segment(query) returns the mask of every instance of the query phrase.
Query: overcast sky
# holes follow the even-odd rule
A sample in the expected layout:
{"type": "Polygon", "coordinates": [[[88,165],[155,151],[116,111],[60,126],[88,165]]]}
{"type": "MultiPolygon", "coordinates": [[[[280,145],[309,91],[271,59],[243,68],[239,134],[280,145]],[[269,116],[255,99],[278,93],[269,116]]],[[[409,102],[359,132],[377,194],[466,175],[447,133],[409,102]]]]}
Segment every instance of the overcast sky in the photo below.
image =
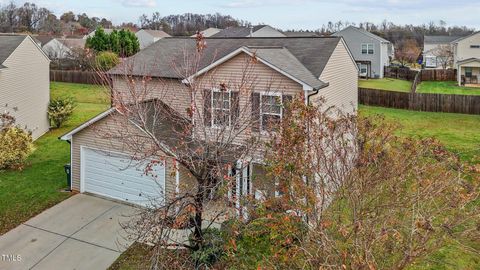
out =
{"type": "MultiPolygon", "coordinates": [[[[86,13],[90,16],[99,16],[108,18],[116,24],[126,21],[138,23],[138,18],[142,13],[150,14],[155,11],[159,11],[162,15],[179,14],[188,12],[205,14],[218,12],[231,15],[239,19],[247,20],[253,23],[265,23],[283,29],[316,29],[329,21],[341,21],[360,22],[366,21],[378,23],[385,19],[400,24],[419,24],[443,20],[449,25],[465,25],[480,29],[480,0],[474,0],[345,0],[234,0],[230,1],[222,0],[29,0],[41,6],[47,7],[59,15],[66,11],[71,10],[75,13],[86,13]]],[[[11,0],[0,0],[4,4],[11,0]]],[[[15,0],[17,4],[26,2],[15,0]]]]}

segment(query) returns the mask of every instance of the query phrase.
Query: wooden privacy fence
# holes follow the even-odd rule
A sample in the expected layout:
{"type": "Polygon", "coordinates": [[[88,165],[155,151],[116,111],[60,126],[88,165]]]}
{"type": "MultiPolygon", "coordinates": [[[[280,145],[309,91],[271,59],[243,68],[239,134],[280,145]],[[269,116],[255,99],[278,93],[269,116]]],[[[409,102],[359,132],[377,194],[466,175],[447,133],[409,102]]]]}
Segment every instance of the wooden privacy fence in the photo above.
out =
{"type": "Polygon", "coordinates": [[[456,81],[457,79],[457,70],[455,69],[445,69],[447,70],[439,69],[431,69],[427,70],[422,70],[421,73],[421,80],[424,81],[456,81]]]}
{"type": "Polygon", "coordinates": [[[419,71],[412,70],[408,68],[387,67],[386,67],[384,69],[384,76],[389,78],[400,79],[411,81],[413,81],[418,72],[419,71]]]}
{"type": "Polygon", "coordinates": [[[103,79],[100,75],[95,72],[84,71],[66,70],[50,70],[50,81],[63,82],[75,83],[92,84],[103,84],[103,79]]]}
{"type": "Polygon", "coordinates": [[[404,109],[419,111],[438,112],[472,114],[480,115],[480,96],[462,95],[429,94],[411,93],[380,90],[364,88],[359,88],[359,103],[365,105],[404,109]]]}

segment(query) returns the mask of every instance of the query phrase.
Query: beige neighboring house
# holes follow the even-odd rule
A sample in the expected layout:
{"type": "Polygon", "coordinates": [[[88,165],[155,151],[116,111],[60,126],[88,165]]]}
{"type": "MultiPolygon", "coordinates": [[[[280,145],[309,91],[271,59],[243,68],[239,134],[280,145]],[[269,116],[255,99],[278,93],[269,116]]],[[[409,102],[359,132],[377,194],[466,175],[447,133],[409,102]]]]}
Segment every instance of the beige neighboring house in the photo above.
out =
{"type": "Polygon", "coordinates": [[[442,62],[447,62],[447,60],[442,58],[441,54],[447,50],[453,50],[451,42],[462,37],[460,36],[428,36],[424,36],[423,57],[423,63],[426,69],[431,69],[442,68],[442,62]]]}
{"type": "Polygon", "coordinates": [[[480,86],[479,77],[480,79],[480,32],[475,32],[470,35],[457,39],[451,42],[453,47],[454,57],[454,66],[457,70],[457,80],[459,85],[480,86]]]}
{"type": "Polygon", "coordinates": [[[78,38],[77,39],[73,38],[54,38],[42,45],[43,51],[52,59],[65,59],[69,58],[74,57],[76,50],[83,50],[85,47],[86,40],[78,38]]]}
{"type": "Polygon", "coordinates": [[[142,29],[138,31],[135,34],[139,42],[141,50],[147,47],[161,39],[167,37],[171,37],[169,34],[161,30],[156,30],[142,29]]]}
{"type": "MultiPolygon", "coordinates": [[[[210,37],[220,32],[223,29],[215,28],[211,27],[211,28],[206,29],[202,31],[201,32],[204,38],[205,37],[210,37]]],[[[195,37],[198,35],[196,34],[195,34],[190,37],[195,37]]]]}
{"type": "Polygon", "coordinates": [[[245,27],[242,26],[238,27],[231,27],[224,29],[213,35],[210,37],[223,38],[249,37],[286,37],[286,35],[280,31],[268,25],[255,25],[257,26],[245,27]]]}
{"type": "Polygon", "coordinates": [[[49,83],[49,70],[50,60],[34,40],[29,36],[0,36],[0,101],[1,111],[5,110],[3,106],[8,105],[7,109],[16,119],[19,126],[32,132],[33,139],[36,139],[48,131],[50,127],[47,113],[50,96],[49,83]]]}
{"type": "MultiPolygon", "coordinates": [[[[169,108],[182,121],[198,121],[206,124],[207,132],[214,132],[215,125],[221,116],[216,114],[219,109],[213,100],[219,84],[238,85],[249,61],[254,57],[253,66],[248,66],[249,73],[255,74],[255,83],[251,91],[231,91],[223,97],[222,109],[227,109],[232,113],[231,117],[238,117],[239,107],[232,108],[232,104],[246,104],[246,115],[256,118],[258,124],[240,132],[237,144],[245,143],[242,138],[248,138],[248,134],[254,133],[264,136],[267,127],[264,123],[273,117],[281,121],[284,109],[283,104],[295,96],[306,95],[306,102],[317,106],[322,98],[326,99],[326,106],[336,106],[346,112],[356,112],[358,91],[357,66],[342,37],[276,38],[206,38],[207,45],[197,73],[188,78],[182,78],[171,65],[183,63],[185,47],[195,50],[197,40],[190,38],[164,38],[123,62],[130,67],[127,75],[121,65],[111,70],[113,88],[119,96],[128,97],[129,89],[126,76],[140,79],[145,76],[151,77],[150,86],[156,91],[144,97],[146,104],[160,103],[169,108]],[[195,102],[203,105],[193,120],[186,112],[192,102],[187,86],[193,80],[200,91],[195,102]],[[274,111],[253,110],[252,106],[260,107],[273,106],[279,109],[274,111]],[[275,93],[267,90],[275,88],[275,93]]],[[[106,139],[97,134],[104,132],[111,134],[128,130],[140,132],[133,122],[118,122],[116,107],[115,106],[64,135],[60,138],[71,143],[72,189],[77,192],[87,192],[142,205],[148,204],[148,196],[159,196],[164,200],[169,200],[191,181],[192,177],[183,166],[176,167],[174,157],[169,154],[175,146],[175,132],[169,131],[176,122],[168,119],[157,122],[152,127],[154,136],[164,147],[165,161],[154,169],[156,178],[152,179],[144,175],[144,168],[128,166],[132,155],[121,141],[114,138],[106,139]]],[[[255,176],[265,173],[261,162],[252,157],[243,161],[248,165],[236,169],[245,177],[238,178],[236,193],[240,195],[275,194],[275,186],[258,181],[255,176]]],[[[227,125],[232,125],[229,119],[227,125]]],[[[235,164],[241,161],[231,161],[235,164]]]]}

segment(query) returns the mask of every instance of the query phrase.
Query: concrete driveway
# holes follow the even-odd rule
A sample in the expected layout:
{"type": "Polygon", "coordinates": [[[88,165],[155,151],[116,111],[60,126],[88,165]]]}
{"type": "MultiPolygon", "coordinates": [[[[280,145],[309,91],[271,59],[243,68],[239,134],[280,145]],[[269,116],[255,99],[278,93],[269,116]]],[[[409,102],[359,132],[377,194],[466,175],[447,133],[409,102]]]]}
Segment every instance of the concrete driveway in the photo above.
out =
{"type": "Polygon", "coordinates": [[[37,270],[44,269],[74,269],[78,270],[85,269],[105,269],[111,265],[124,250],[130,246],[131,241],[125,239],[125,233],[122,229],[120,223],[128,220],[134,212],[134,207],[88,195],[78,194],[47,210],[0,237],[0,269],[33,269],[37,270]]]}

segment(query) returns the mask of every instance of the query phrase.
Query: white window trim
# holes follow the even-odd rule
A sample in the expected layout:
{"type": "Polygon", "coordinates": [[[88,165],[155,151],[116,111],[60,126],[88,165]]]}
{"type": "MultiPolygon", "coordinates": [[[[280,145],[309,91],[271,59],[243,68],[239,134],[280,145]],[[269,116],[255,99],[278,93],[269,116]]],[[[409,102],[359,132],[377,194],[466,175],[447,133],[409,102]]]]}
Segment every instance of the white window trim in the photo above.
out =
{"type": "Polygon", "coordinates": [[[361,46],[361,54],[364,55],[374,55],[375,53],[375,47],[373,43],[362,43],[361,46]],[[364,44],[366,47],[366,53],[363,53],[363,48],[364,44]],[[372,53],[369,53],[369,49],[370,45],[372,49],[372,53]]]}
{"type": "MultiPolygon", "coordinates": [[[[224,127],[215,124],[215,111],[218,109],[214,107],[214,93],[228,93],[228,97],[229,107],[228,109],[229,113],[228,125],[225,127],[230,128],[231,126],[232,111],[231,96],[232,92],[229,89],[225,91],[223,91],[218,88],[212,88],[211,91],[211,108],[211,127],[214,128],[219,129],[224,127]]],[[[221,108],[222,112],[226,109],[221,108]]]]}
{"type": "Polygon", "coordinates": [[[269,96],[280,97],[280,103],[281,107],[280,112],[280,120],[284,119],[283,118],[283,97],[282,93],[275,93],[265,92],[261,92],[260,95],[260,131],[264,133],[269,131],[264,129],[263,124],[263,116],[264,114],[269,115],[279,115],[275,113],[269,113],[263,112],[263,96],[269,96]]]}

